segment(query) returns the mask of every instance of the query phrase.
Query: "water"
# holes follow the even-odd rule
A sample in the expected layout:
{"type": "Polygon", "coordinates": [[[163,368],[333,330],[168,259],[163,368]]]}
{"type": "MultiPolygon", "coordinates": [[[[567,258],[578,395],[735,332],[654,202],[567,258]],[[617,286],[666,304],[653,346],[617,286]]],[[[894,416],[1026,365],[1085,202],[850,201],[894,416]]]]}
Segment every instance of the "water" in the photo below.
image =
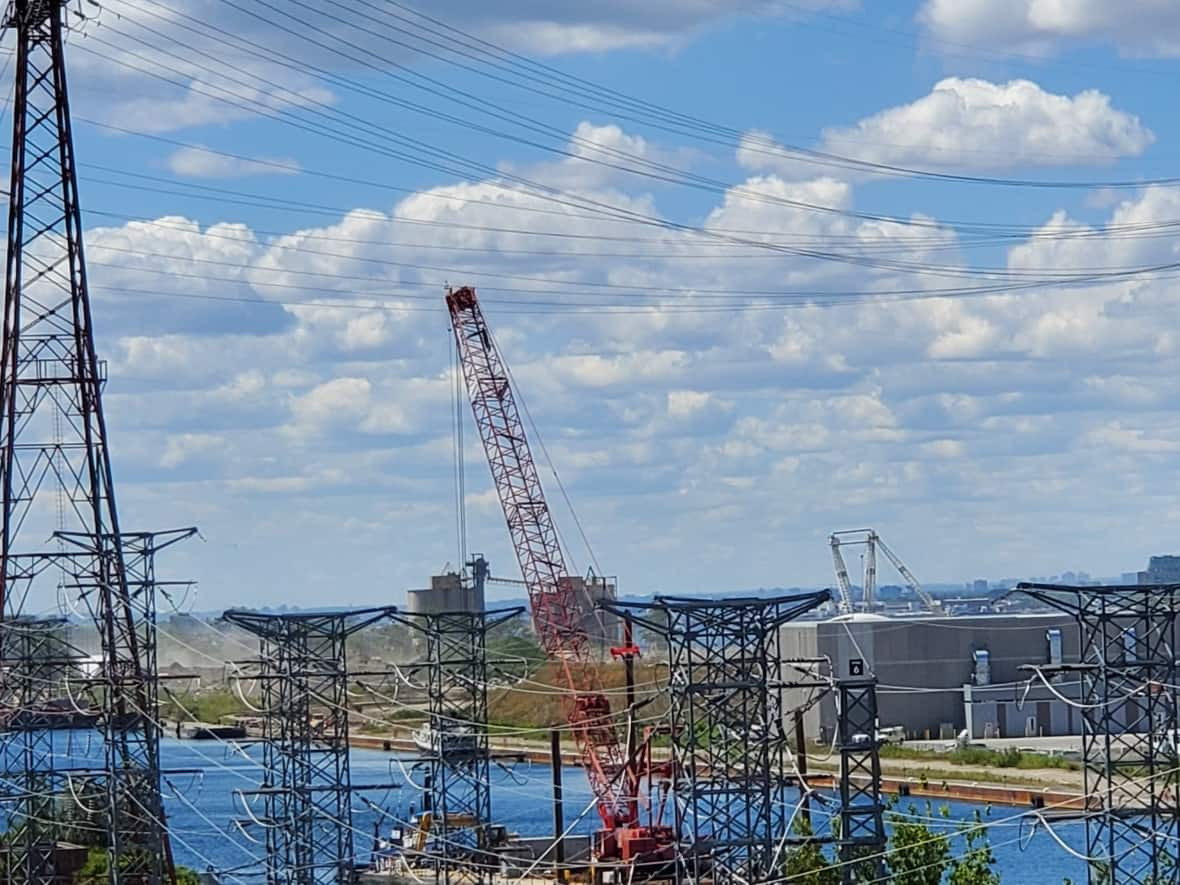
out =
{"type": "MultiPolygon", "coordinates": [[[[256,883],[260,880],[263,832],[249,821],[251,812],[261,816],[261,804],[245,795],[259,784],[258,748],[246,752],[220,742],[184,742],[165,738],[161,745],[162,765],[169,772],[165,778],[165,802],[177,862],[202,870],[209,868],[235,871],[222,876],[225,882],[256,883]]],[[[986,807],[962,802],[937,803],[933,827],[952,827],[938,816],[938,809],[948,805],[953,820],[970,820],[978,809],[984,816],[1003,885],[1060,885],[1067,876],[1075,882],[1085,882],[1085,864],[1070,855],[1042,830],[1032,833],[1027,822],[1021,823],[1022,809],[1003,806],[986,807]]],[[[408,780],[396,756],[378,751],[354,750],[351,759],[354,785],[392,784],[397,788],[358,792],[353,803],[354,840],[360,861],[367,860],[378,815],[373,806],[387,809],[380,826],[383,832],[421,807],[422,793],[408,780]]],[[[492,769],[493,813],[497,822],[522,835],[552,835],[550,770],[547,764],[532,763],[492,769]]],[[[574,833],[589,833],[599,826],[587,780],[581,769],[567,768],[564,773],[564,811],[566,824],[574,833]]],[[[1059,836],[1076,851],[1084,850],[1084,828],[1079,822],[1054,825],[1059,836]]],[[[83,737],[73,738],[61,764],[75,764],[92,753],[92,745],[83,737]]],[[[897,809],[904,812],[913,804],[919,815],[928,814],[924,799],[903,799],[897,809]]],[[[962,850],[962,837],[955,837],[953,851],[962,850]]],[[[825,812],[817,806],[817,818],[825,812]]]]}

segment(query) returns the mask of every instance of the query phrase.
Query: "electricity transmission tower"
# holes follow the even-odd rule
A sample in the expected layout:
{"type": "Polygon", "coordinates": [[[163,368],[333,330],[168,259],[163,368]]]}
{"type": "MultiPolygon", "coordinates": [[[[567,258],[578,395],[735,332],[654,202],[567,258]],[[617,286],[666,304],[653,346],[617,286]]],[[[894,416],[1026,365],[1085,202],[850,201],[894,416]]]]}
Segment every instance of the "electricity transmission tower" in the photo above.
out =
{"type": "Polygon", "coordinates": [[[0,775],[3,779],[7,829],[7,868],[32,885],[50,885],[56,881],[56,856],[57,835],[55,802],[63,780],[55,773],[54,704],[64,693],[64,683],[80,665],[81,655],[69,648],[65,619],[14,618],[0,624],[0,660],[4,661],[5,671],[0,700],[7,714],[0,737],[0,775]]]}
{"type": "Polygon", "coordinates": [[[425,639],[426,655],[425,669],[429,712],[428,739],[430,750],[426,761],[429,771],[428,798],[431,815],[430,834],[438,849],[432,853],[438,882],[450,885],[453,872],[461,873],[461,881],[470,885],[483,885],[491,881],[500,859],[492,853],[488,831],[491,820],[490,753],[488,733],[488,682],[487,631],[524,613],[524,607],[494,611],[454,611],[399,615],[399,619],[421,632],[425,639]]]}
{"type": "Polygon", "coordinates": [[[262,695],[264,780],[260,789],[244,794],[261,797],[265,811],[260,823],[266,828],[267,885],[337,885],[352,882],[355,863],[351,802],[353,790],[387,788],[387,784],[371,786],[352,785],[349,761],[349,734],[347,638],[359,630],[395,616],[394,606],[360,610],[279,614],[226,611],[223,618],[260,638],[259,680],[262,695]]]}
{"type": "MultiPolygon", "coordinates": [[[[1082,587],[1021,582],[1017,589],[1045,604],[1072,615],[1080,626],[1080,663],[1034,667],[1044,676],[1068,673],[1080,679],[1082,689],[1079,702],[1083,722],[1084,810],[1091,885],[1159,885],[1180,883],[1180,865],[1176,861],[1176,847],[1180,842],[1180,792],[1177,788],[1177,742],[1180,738],[1180,665],[1177,661],[1177,618],[1180,614],[1180,584],[1082,587]]],[[[1076,815],[1065,812],[1053,815],[1054,820],[1076,815]]]]}
{"type": "Polygon", "coordinates": [[[881,796],[881,772],[878,733],[878,710],[875,677],[842,678],[835,684],[838,706],[838,748],[840,755],[840,829],[837,841],[842,882],[846,885],[859,881],[877,882],[886,880],[883,862],[886,839],[883,802],[881,796]]]}
{"type": "MultiPolygon", "coordinates": [[[[54,607],[62,594],[71,594],[88,611],[98,631],[101,654],[96,673],[85,677],[86,694],[94,701],[105,752],[100,774],[112,882],[160,883],[174,878],[160,794],[159,737],[155,722],[154,613],[150,585],[137,595],[130,584],[117,511],[102,396],[106,368],[96,354],[82,238],[82,228],[64,58],[66,0],[8,0],[2,25],[15,33],[15,82],[3,340],[0,349],[0,480],[0,618],[6,624],[28,623],[22,619],[54,607]],[[44,550],[45,538],[57,538],[44,550]]],[[[39,809],[47,816],[46,835],[37,849],[23,852],[13,879],[38,883],[53,879],[53,803],[39,809]]],[[[62,781],[43,777],[44,752],[27,753],[20,781],[52,796],[62,781]]],[[[24,641],[0,645],[0,668],[36,666],[39,654],[24,641]]],[[[23,709],[34,721],[44,696],[23,709]]],[[[34,792],[26,788],[26,810],[34,792]]],[[[26,735],[26,742],[51,741],[26,735]]]]}
{"type": "Polygon", "coordinates": [[[666,639],[669,653],[669,686],[679,875],[692,882],[738,883],[747,884],[779,880],[788,838],[790,754],[784,695],[786,688],[780,627],[831,599],[828,590],[782,597],[715,600],[657,596],[652,604],[604,603],[602,607],[629,616],[666,639]]]}

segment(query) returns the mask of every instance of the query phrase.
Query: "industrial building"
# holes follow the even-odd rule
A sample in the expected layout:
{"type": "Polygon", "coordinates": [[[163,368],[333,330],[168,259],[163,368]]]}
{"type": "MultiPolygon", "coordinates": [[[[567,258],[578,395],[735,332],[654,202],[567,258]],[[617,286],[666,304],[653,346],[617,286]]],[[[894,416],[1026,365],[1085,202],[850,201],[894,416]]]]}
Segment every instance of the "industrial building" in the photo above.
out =
{"type": "Polygon", "coordinates": [[[566,580],[574,594],[583,601],[583,615],[582,627],[591,643],[600,656],[607,656],[610,646],[618,646],[621,642],[621,621],[618,615],[600,608],[601,603],[615,602],[617,596],[616,584],[612,579],[592,577],[588,579],[580,576],[570,576],[566,580]]]}
{"type": "Polygon", "coordinates": [[[407,592],[406,611],[411,614],[434,614],[442,612],[461,612],[484,611],[485,605],[483,581],[467,581],[461,574],[452,571],[440,575],[432,576],[429,588],[411,590],[407,592]]]}
{"type": "MultiPolygon", "coordinates": [[[[430,587],[407,591],[406,611],[411,614],[436,614],[442,612],[465,612],[486,610],[485,580],[516,585],[521,582],[490,578],[477,567],[484,560],[476,558],[473,579],[454,571],[431,577],[430,587]]],[[[583,613],[582,626],[594,651],[601,656],[608,656],[610,647],[618,645],[622,642],[620,617],[599,607],[602,602],[613,602],[616,598],[616,582],[611,578],[574,576],[563,578],[563,586],[580,602],[583,613]]]]}
{"type": "MultiPolygon", "coordinates": [[[[1058,694],[1070,699],[1076,687],[1066,684],[1048,691],[1042,684],[1027,685],[1032,674],[1021,669],[1024,665],[1078,662],[1080,645],[1078,626],[1070,617],[1061,614],[901,617],[859,613],[822,621],[799,621],[783,626],[781,636],[785,657],[806,660],[825,659],[836,676],[855,675],[860,668],[877,676],[881,727],[901,726],[911,738],[953,738],[967,727],[976,738],[1079,733],[1080,723],[1076,713],[1058,694]]],[[[807,712],[803,725],[809,738],[830,741],[837,720],[834,702],[830,696],[807,712]]],[[[788,707],[805,700],[805,689],[788,698],[788,707]]],[[[786,672],[786,680],[797,679],[798,672],[786,672]]]]}

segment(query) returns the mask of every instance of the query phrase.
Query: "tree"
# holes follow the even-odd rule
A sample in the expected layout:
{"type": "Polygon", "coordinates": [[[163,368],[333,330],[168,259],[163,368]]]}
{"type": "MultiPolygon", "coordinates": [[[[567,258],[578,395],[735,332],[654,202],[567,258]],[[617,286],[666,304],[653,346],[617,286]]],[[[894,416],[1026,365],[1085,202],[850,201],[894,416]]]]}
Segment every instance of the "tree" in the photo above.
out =
{"type": "MultiPolygon", "coordinates": [[[[108,851],[104,848],[93,848],[88,852],[86,864],[74,875],[74,885],[106,885],[110,880],[110,868],[108,851]]],[[[177,885],[201,885],[200,878],[196,872],[183,866],[176,866],[176,877],[177,885]]]]}
{"type": "Polygon", "coordinates": [[[819,842],[812,839],[813,834],[810,824],[800,815],[794,824],[794,831],[801,840],[788,851],[783,873],[784,878],[794,885],[839,885],[841,878],[840,869],[828,858],[819,842]]]}
{"type": "Polygon", "coordinates": [[[973,823],[964,826],[962,832],[966,842],[964,854],[951,861],[949,885],[999,885],[1000,877],[992,868],[995,858],[990,846],[982,815],[976,810],[973,823]]]}
{"type": "MultiPolygon", "coordinates": [[[[891,885],[939,885],[950,861],[950,839],[945,833],[933,833],[927,824],[918,819],[918,810],[911,804],[908,815],[891,811],[889,816],[893,827],[889,842],[888,865],[891,885]]],[[[926,803],[927,818],[933,816],[932,805],[926,803]]],[[[942,817],[947,817],[949,812],[943,808],[942,817]]]]}

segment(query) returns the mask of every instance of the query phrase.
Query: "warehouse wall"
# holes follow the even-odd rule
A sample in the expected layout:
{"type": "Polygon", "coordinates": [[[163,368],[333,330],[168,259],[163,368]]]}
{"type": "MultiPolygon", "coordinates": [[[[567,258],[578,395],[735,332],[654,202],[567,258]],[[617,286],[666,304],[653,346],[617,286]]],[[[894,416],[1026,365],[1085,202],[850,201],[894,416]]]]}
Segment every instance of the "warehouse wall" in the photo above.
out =
{"type": "MultiPolygon", "coordinates": [[[[973,652],[985,648],[990,654],[992,683],[1016,682],[1029,677],[1019,669],[1022,665],[1048,663],[1047,629],[1061,629],[1063,661],[1077,662],[1079,650],[1079,629],[1067,615],[1000,615],[950,618],[944,617],[888,618],[875,615],[859,615],[810,624],[787,624],[783,629],[787,634],[815,632],[815,654],[830,657],[835,675],[847,677],[851,660],[860,658],[877,677],[881,726],[902,725],[913,736],[939,737],[940,732],[954,734],[965,727],[962,686],[973,681],[973,652]]],[[[834,701],[828,697],[821,705],[817,736],[831,738],[836,720],[834,701]]],[[[794,637],[788,641],[798,643],[805,641],[794,637]]]]}

